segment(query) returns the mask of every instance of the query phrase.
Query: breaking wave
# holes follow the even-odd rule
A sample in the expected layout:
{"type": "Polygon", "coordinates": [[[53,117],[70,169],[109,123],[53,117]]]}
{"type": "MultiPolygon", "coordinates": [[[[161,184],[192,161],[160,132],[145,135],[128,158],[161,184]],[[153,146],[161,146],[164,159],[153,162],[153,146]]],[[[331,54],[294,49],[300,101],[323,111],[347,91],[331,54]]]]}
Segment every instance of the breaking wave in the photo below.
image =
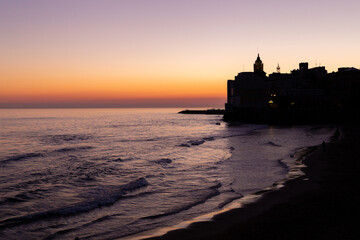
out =
{"type": "Polygon", "coordinates": [[[192,190],[181,193],[181,197],[185,197],[189,199],[188,201],[185,201],[183,205],[180,205],[163,212],[163,213],[158,214],[145,217],[142,219],[154,219],[167,216],[176,214],[183,211],[187,210],[197,205],[201,204],[205,202],[209,199],[220,194],[219,190],[217,189],[221,187],[221,183],[218,183],[218,184],[207,189],[202,189],[192,190]]]}
{"type": "Polygon", "coordinates": [[[42,142],[49,144],[53,144],[55,145],[62,144],[68,142],[74,142],[87,140],[93,138],[93,136],[92,135],[80,134],[61,134],[59,135],[49,135],[42,138],[42,142]]]}
{"type": "Polygon", "coordinates": [[[29,153],[21,154],[9,157],[4,160],[1,161],[1,163],[7,163],[7,162],[23,160],[31,158],[43,157],[44,155],[44,153],[38,153],[34,152],[36,153],[29,153]]]}
{"type": "Polygon", "coordinates": [[[156,161],[154,162],[160,165],[165,168],[166,167],[171,163],[172,163],[172,160],[168,158],[164,158],[156,161]]]}
{"type": "Polygon", "coordinates": [[[64,152],[69,152],[73,151],[86,150],[94,148],[91,146],[81,146],[79,147],[68,147],[55,150],[53,152],[61,153],[64,152]]]}
{"type": "Polygon", "coordinates": [[[287,171],[289,171],[290,167],[285,163],[284,164],[283,159],[278,159],[277,162],[278,165],[287,171]]]}
{"type": "Polygon", "coordinates": [[[196,146],[203,144],[207,141],[214,141],[215,139],[215,137],[203,137],[205,138],[194,140],[190,140],[185,143],[183,143],[177,146],[183,147],[187,147],[196,146]]]}
{"type": "Polygon", "coordinates": [[[242,198],[244,197],[242,196],[244,195],[240,194],[239,195],[229,198],[219,204],[218,207],[219,208],[221,209],[222,208],[235,200],[242,198]]]}
{"type": "Polygon", "coordinates": [[[84,197],[89,200],[75,204],[65,207],[51,210],[43,212],[34,213],[19,217],[7,219],[0,222],[0,227],[6,227],[15,226],[36,220],[39,220],[54,217],[64,216],[76,214],[90,211],[104,206],[108,206],[113,204],[120,199],[126,194],[130,192],[149,185],[149,184],[145,178],[140,178],[121,186],[110,186],[99,188],[93,189],[87,193],[84,197]]]}
{"type": "Polygon", "coordinates": [[[1,161],[0,162],[1,163],[6,163],[14,161],[20,161],[29,159],[34,158],[39,158],[51,155],[51,154],[58,153],[70,152],[77,151],[92,149],[94,147],[90,146],[80,146],[78,147],[67,147],[54,150],[50,151],[44,151],[28,153],[20,154],[8,157],[1,161]]]}
{"type": "Polygon", "coordinates": [[[271,146],[279,147],[283,147],[282,146],[271,141],[268,141],[267,144],[271,146]]]}

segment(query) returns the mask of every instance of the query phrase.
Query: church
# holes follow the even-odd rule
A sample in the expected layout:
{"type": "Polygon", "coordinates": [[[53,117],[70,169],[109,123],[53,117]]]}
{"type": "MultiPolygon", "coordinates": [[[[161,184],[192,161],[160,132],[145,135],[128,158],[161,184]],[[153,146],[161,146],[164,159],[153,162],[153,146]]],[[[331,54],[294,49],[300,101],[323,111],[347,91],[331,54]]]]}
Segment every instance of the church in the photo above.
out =
{"type": "Polygon", "coordinates": [[[300,122],[315,122],[337,118],[339,114],[348,114],[353,111],[354,105],[358,103],[360,98],[360,70],[353,68],[339,68],[339,71],[328,74],[324,66],[309,68],[307,62],[303,62],[299,64],[299,69],[292,70],[291,73],[280,73],[280,69],[279,65],[274,73],[267,75],[264,71],[264,66],[259,53],[253,65],[253,72],[241,72],[232,80],[227,80],[227,102],[225,105],[225,113],[224,118],[230,120],[232,119],[251,122],[277,123],[300,122]]]}

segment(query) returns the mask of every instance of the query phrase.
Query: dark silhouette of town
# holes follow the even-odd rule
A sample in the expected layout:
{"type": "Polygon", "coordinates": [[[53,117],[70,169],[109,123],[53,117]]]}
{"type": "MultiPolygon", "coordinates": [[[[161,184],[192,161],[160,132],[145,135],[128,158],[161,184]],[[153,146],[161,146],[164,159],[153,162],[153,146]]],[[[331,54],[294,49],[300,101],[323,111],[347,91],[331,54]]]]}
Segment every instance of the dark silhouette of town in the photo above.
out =
{"type": "Polygon", "coordinates": [[[225,106],[224,120],[238,120],[248,122],[281,123],[315,123],[351,121],[358,119],[357,114],[360,102],[360,70],[352,67],[339,67],[337,72],[328,73],[324,66],[309,68],[307,62],[303,62],[299,64],[299,69],[293,70],[289,73],[281,73],[278,65],[277,72],[267,75],[263,70],[263,64],[259,55],[254,64],[254,72],[241,72],[236,76],[234,80],[228,80],[227,85],[227,102],[225,106]]]}

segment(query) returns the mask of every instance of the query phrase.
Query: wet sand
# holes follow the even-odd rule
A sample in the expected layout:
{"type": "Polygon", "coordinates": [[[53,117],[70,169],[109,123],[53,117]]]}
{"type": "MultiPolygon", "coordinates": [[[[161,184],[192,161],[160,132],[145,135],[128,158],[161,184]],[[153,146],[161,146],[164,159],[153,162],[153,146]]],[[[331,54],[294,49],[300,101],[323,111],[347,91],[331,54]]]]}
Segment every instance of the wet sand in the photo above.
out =
{"type": "Polygon", "coordinates": [[[360,215],[360,196],[359,192],[360,186],[360,138],[360,127],[352,126],[343,126],[341,132],[341,139],[334,142],[319,146],[303,161],[307,167],[303,169],[305,175],[286,182],[284,187],[278,190],[261,193],[262,197],[257,201],[244,206],[215,216],[212,221],[192,223],[188,228],[171,231],[163,236],[151,238],[152,240],[201,239],[217,239],[221,240],[244,239],[360,239],[360,228],[358,223],[360,215]]]}

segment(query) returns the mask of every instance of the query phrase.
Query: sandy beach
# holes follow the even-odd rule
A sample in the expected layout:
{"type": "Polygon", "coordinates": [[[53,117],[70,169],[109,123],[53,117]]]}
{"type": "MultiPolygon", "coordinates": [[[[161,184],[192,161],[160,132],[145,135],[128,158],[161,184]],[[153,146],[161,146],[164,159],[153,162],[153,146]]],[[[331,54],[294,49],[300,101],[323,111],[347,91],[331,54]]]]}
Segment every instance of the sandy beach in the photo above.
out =
{"type": "Polygon", "coordinates": [[[303,169],[304,175],[286,182],[283,187],[275,191],[259,192],[262,196],[258,201],[246,205],[241,208],[235,209],[215,216],[212,221],[192,223],[188,228],[171,231],[164,236],[151,238],[153,240],[170,239],[360,239],[360,230],[358,226],[358,219],[360,215],[360,208],[358,204],[360,200],[358,174],[359,167],[360,143],[359,139],[360,129],[355,126],[346,125],[341,127],[341,133],[339,139],[325,145],[318,146],[302,161],[307,167],[303,169]]]}

